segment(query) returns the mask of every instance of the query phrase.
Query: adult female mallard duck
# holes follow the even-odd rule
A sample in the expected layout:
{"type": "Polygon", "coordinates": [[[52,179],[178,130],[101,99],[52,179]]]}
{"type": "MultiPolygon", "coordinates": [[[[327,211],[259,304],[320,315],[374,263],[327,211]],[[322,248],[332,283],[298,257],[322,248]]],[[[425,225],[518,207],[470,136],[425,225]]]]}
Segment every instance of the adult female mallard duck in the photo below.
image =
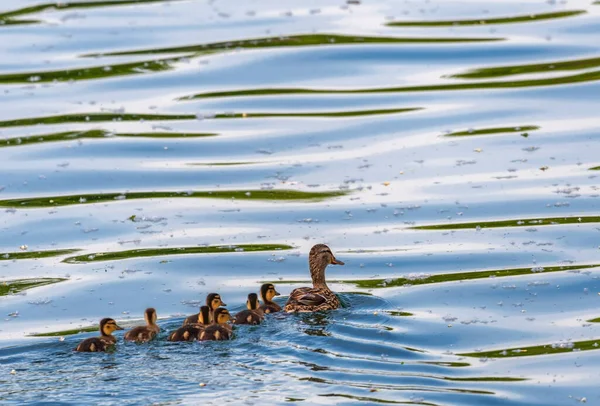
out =
{"type": "Polygon", "coordinates": [[[157,335],[161,328],[156,324],[157,318],[157,314],[155,308],[147,308],[145,311],[144,317],[147,324],[146,326],[141,326],[135,327],[127,332],[124,336],[125,340],[139,343],[146,342],[150,341],[157,335]]]}
{"type": "Polygon", "coordinates": [[[210,308],[207,306],[202,306],[198,317],[196,323],[192,323],[186,324],[170,334],[167,341],[194,341],[198,339],[200,335],[204,330],[210,323],[210,308]]]}
{"type": "Polygon", "coordinates": [[[274,284],[267,283],[262,285],[260,291],[263,304],[258,308],[267,314],[281,311],[282,307],[273,301],[273,297],[281,295],[275,289],[274,284]]]}
{"type": "Polygon", "coordinates": [[[313,286],[312,288],[308,287],[298,288],[292,291],[284,308],[285,312],[313,312],[336,309],[341,305],[335,293],[330,290],[325,281],[325,271],[328,265],[332,264],[337,265],[344,265],[344,262],[337,260],[327,245],[322,244],[318,244],[312,247],[309,256],[309,265],[313,286]]]}
{"type": "Polygon", "coordinates": [[[247,309],[237,313],[233,321],[234,324],[247,324],[256,325],[261,323],[264,318],[264,312],[259,309],[258,295],[254,293],[248,295],[247,305],[247,309]]]}
{"type": "Polygon", "coordinates": [[[83,352],[102,352],[106,351],[116,344],[117,340],[112,334],[115,330],[123,330],[123,328],[117,325],[114,319],[109,318],[105,318],[100,321],[99,329],[101,334],[100,337],[95,337],[86,339],[77,346],[74,351],[83,352]]]}
{"type": "Polygon", "coordinates": [[[231,326],[226,323],[232,318],[228,310],[224,308],[219,308],[214,311],[213,318],[213,323],[209,326],[204,329],[200,334],[199,338],[201,341],[220,340],[227,340],[231,339],[232,334],[232,330],[231,326]]]}
{"type": "MultiPolygon", "coordinates": [[[[225,307],[228,304],[223,303],[221,298],[219,294],[215,293],[210,293],[206,299],[206,304],[210,309],[210,320],[207,322],[212,322],[213,312],[221,306],[225,307]]],[[[183,325],[192,324],[197,324],[201,312],[188,317],[184,321],[183,325]]]]}

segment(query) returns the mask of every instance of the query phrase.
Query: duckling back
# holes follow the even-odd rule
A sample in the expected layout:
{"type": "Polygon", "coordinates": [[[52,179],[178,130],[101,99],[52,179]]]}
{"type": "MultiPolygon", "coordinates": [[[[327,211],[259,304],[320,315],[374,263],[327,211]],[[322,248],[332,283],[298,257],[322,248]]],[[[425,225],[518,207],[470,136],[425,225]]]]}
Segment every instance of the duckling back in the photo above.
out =
{"type": "Polygon", "coordinates": [[[268,303],[266,303],[262,305],[261,305],[259,309],[263,311],[265,314],[276,313],[274,312],[279,312],[282,310],[281,306],[276,303],[272,302],[268,303]]]}
{"type": "Polygon", "coordinates": [[[147,326],[140,326],[136,327],[129,331],[124,335],[124,339],[128,341],[139,342],[137,343],[143,342],[147,342],[151,340],[156,336],[159,331],[158,325],[154,328],[147,326]]]}
{"type": "Polygon", "coordinates": [[[108,350],[112,349],[116,342],[116,339],[110,340],[104,337],[94,337],[83,340],[73,351],[82,352],[104,352],[108,350]]]}
{"type": "Polygon", "coordinates": [[[167,341],[177,342],[182,341],[194,341],[198,339],[200,335],[204,330],[204,326],[197,324],[189,324],[179,328],[170,334],[167,341]]]}
{"type": "Polygon", "coordinates": [[[258,325],[263,321],[264,317],[260,311],[256,310],[243,310],[245,311],[238,312],[234,320],[234,324],[241,324],[258,325]]]}
{"type": "Polygon", "coordinates": [[[211,341],[230,340],[232,337],[232,328],[226,325],[212,324],[205,329],[201,332],[199,337],[200,341],[211,341]]]}

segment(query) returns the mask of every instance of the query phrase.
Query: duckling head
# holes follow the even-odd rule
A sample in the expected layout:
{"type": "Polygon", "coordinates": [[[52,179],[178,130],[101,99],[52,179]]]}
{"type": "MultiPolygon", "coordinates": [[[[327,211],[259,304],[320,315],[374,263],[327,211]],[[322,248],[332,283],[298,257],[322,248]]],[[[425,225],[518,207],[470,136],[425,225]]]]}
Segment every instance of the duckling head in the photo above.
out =
{"type": "Polygon", "coordinates": [[[248,296],[248,299],[246,303],[248,310],[255,310],[259,308],[258,295],[254,293],[250,293],[248,296]]]}
{"type": "Polygon", "coordinates": [[[344,262],[336,259],[328,246],[324,244],[318,244],[313,246],[309,254],[309,265],[314,287],[327,287],[325,280],[325,270],[327,266],[331,264],[336,265],[344,265],[344,262]]]}
{"type": "Polygon", "coordinates": [[[210,324],[211,319],[210,314],[210,310],[209,306],[202,306],[201,305],[200,310],[198,317],[198,323],[203,325],[207,325],[210,324]]]}
{"type": "Polygon", "coordinates": [[[231,316],[228,310],[224,308],[218,308],[217,310],[216,308],[214,315],[214,319],[217,324],[226,324],[231,318],[231,316]]]}
{"type": "Polygon", "coordinates": [[[156,324],[157,318],[157,314],[155,309],[153,308],[147,308],[145,311],[145,320],[148,325],[152,325],[156,324]]]}
{"type": "Polygon", "coordinates": [[[105,318],[100,321],[100,331],[103,336],[108,336],[112,335],[113,332],[117,330],[123,330],[123,328],[117,325],[115,320],[110,318],[105,318]]]}
{"type": "Polygon", "coordinates": [[[261,296],[264,302],[271,302],[275,296],[279,296],[280,294],[281,293],[277,292],[273,284],[268,283],[261,285],[261,296]]]}
{"type": "Polygon", "coordinates": [[[223,303],[221,298],[219,294],[215,293],[211,293],[207,296],[206,303],[209,307],[213,311],[222,306],[227,306],[227,304],[223,303]]]}

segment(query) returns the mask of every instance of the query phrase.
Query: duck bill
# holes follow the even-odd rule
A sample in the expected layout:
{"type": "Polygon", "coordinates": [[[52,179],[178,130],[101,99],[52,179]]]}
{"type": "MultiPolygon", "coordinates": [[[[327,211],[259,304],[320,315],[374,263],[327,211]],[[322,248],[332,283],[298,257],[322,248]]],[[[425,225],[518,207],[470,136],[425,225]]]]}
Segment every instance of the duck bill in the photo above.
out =
{"type": "Polygon", "coordinates": [[[281,294],[279,292],[275,291],[274,295],[275,293],[275,296],[280,296],[281,294]]]}
{"type": "Polygon", "coordinates": [[[334,257],[331,262],[331,264],[336,265],[345,265],[345,263],[344,262],[339,260],[334,257]]]}
{"type": "Polygon", "coordinates": [[[116,325],[115,324],[116,330],[124,330],[124,328],[120,326],[116,325]]]}
{"type": "Polygon", "coordinates": [[[225,303],[221,302],[221,306],[225,307],[228,305],[225,303]]]}

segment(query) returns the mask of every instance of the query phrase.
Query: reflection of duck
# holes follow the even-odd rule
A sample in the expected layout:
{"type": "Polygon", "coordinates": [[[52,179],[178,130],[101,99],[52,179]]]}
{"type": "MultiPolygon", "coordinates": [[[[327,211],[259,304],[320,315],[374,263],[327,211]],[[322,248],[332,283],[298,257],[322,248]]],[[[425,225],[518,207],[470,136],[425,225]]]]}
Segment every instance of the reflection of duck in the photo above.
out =
{"type": "Polygon", "coordinates": [[[275,289],[273,284],[268,283],[262,285],[260,290],[261,296],[263,303],[260,308],[263,312],[267,314],[281,311],[281,306],[274,302],[273,303],[273,298],[280,295],[275,289]]]}
{"type": "Polygon", "coordinates": [[[214,311],[213,318],[213,323],[207,327],[201,332],[199,337],[201,341],[220,340],[227,340],[231,339],[232,334],[232,330],[231,326],[226,323],[232,318],[228,310],[224,308],[219,308],[214,311]]]}
{"type": "Polygon", "coordinates": [[[89,338],[81,342],[75,349],[75,351],[82,352],[103,352],[116,344],[117,340],[112,334],[115,330],[122,330],[124,329],[117,325],[114,319],[109,318],[105,318],[100,321],[100,337],[89,338]]]}
{"type": "Polygon", "coordinates": [[[190,323],[186,324],[170,334],[167,341],[194,341],[198,339],[200,335],[204,330],[210,323],[210,308],[207,306],[202,306],[199,313],[195,323],[190,323]]]}
{"type": "Polygon", "coordinates": [[[309,254],[309,265],[313,286],[312,288],[308,287],[298,288],[292,291],[284,308],[285,312],[312,312],[336,309],[341,305],[335,293],[330,290],[325,281],[325,272],[326,268],[329,264],[344,265],[344,262],[337,260],[327,245],[321,244],[314,245],[309,254]]]}
{"type": "MultiPolygon", "coordinates": [[[[222,306],[227,306],[227,304],[223,303],[221,298],[219,294],[215,293],[210,293],[206,299],[206,304],[210,309],[210,320],[207,320],[207,324],[212,321],[212,315],[215,310],[222,306]]],[[[200,316],[200,313],[187,317],[182,325],[191,324],[197,324],[200,316]]]]}
{"type": "Polygon", "coordinates": [[[237,313],[234,320],[234,324],[247,324],[256,325],[261,323],[264,318],[264,312],[259,308],[258,295],[254,293],[248,295],[247,305],[247,309],[237,313]]]}
{"type": "Polygon", "coordinates": [[[128,341],[141,342],[146,342],[151,340],[157,335],[160,330],[159,326],[156,324],[157,316],[156,310],[153,308],[147,308],[144,315],[147,325],[145,326],[140,326],[136,327],[129,331],[124,335],[124,339],[128,341]]]}

